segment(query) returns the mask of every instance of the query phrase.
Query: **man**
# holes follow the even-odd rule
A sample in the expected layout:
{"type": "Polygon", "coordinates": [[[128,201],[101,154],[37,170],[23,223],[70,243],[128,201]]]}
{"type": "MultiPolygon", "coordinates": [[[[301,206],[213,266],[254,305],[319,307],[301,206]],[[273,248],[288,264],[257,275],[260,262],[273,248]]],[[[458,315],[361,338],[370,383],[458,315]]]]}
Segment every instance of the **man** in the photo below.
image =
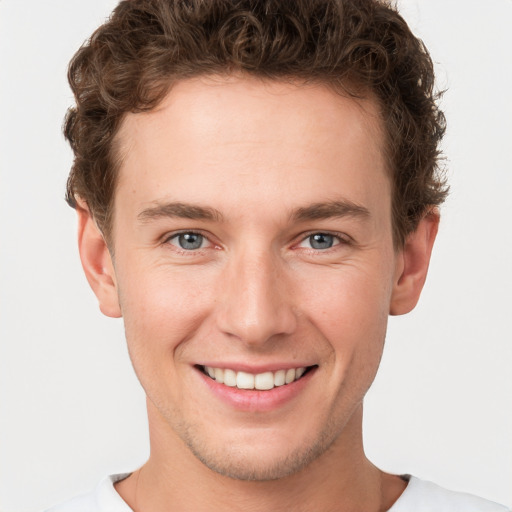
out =
{"type": "Polygon", "coordinates": [[[147,396],[151,454],[146,464],[129,475],[117,475],[104,480],[94,493],[63,505],[54,510],[185,511],[221,510],[384,511],[436,510],[497,511],[505,508],[467,495],[455,494],[413,477],[384,474],[365,457],[362,441],[362,401],[377,371],[384,343],[388,314],[402,315],[414,309],[424,283],[439,221],[438,208],[448,192],[437,163],[445,119],[434,103],[432,64],[427,52],[394,9],[379,1],[204,1],[136,0],[121,2],[110,19],[76,55],[70,66],[70,81],[78,104],[67,115],[65,132],[76,156],[68,184],[68,201],[78,211],[80,252],[85,273],[105,316],[123,317],[132,364],[147,396]]]}

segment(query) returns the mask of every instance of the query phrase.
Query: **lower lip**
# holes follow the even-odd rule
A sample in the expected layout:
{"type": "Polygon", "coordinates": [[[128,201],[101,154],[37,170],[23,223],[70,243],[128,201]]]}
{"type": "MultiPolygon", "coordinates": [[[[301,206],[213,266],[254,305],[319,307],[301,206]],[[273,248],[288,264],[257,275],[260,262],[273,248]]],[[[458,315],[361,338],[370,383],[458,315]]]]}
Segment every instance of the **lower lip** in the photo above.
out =
{"type": "Polygon", "coordinates": [[[270,390],[245,390],[234,387],[227,386],[218,382],[206,375],[201,370],[196,369],[203,381],[208,387],[212,393],[224,402],[236,409],[249,412],[265,412],[274,410],[281,407],[299,395],[308,384],[316,370],[315,366],[299,379],[289,384],[275,387],[270,390]]]}

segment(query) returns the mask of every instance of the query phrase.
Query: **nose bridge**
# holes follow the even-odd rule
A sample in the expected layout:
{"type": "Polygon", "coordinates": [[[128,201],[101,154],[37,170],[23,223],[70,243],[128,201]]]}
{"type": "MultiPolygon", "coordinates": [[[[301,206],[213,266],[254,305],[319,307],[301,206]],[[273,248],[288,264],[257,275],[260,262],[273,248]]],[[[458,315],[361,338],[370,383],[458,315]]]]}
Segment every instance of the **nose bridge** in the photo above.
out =
{"type": "Polygon", "coordinates": [[[295,330],[296,320],[291,301],[290,291],[287,287],[280,258],[268,247],[258,247],[252,244],[230,257],[229,268],[226,273],[226,280],[219,322],[219,326],[225,333],[235,336],[245,343],[251,345],[262,344],[276,335],[290,334],[295,330]]]}

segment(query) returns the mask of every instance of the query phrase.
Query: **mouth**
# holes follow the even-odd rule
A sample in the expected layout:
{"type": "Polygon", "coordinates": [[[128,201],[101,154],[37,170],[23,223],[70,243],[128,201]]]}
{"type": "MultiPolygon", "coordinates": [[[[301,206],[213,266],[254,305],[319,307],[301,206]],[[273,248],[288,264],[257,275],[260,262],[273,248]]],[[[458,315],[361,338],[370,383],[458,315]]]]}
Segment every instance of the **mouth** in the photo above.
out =
{"type": "Polygon", "coordinates": [[[294,368],[282,369],[275,371],[269,371],[256,374],[225,368],[218,368],[201,365],[197,367],[206,375],[220,384],[230,387],[246,390],[256,390],[267,391],[276,387],[285,386],[297,381],[302,378],[316,366],[300,367],[294,368]]]}

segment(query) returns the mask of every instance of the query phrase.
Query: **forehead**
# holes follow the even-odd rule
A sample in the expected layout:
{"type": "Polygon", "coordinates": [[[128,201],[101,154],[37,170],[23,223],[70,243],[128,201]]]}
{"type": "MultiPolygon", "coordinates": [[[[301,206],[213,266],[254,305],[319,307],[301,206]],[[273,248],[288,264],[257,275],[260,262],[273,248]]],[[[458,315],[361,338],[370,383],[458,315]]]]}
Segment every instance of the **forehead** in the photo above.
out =
{"type": "Polygon", "coordinates": [[[376,103],[371,100],[357,100],[341,95],[324,85],[259,80],[255,78],[214,76],[184,80],[175,84],[163,102],[154,111],[127,115],[118,136],[122,164],[118,178],[116,201],[119,191],[131,189],[130,200],[140,208],[147,207],[149,202],[161,200],[179,190],[180,196],[167,199],[185,200],[229,208],[229,198],[235,195],[245,199],[246,206],[256,205],[255,199],[269,201],[278,200],[282,203],[305,202],[337,199],[336,195],[343,195],[350,180],[351,201],[366,202],[368,192],[379,180],[389,196],[389,185],[385,170],[382,129],[376,103]]]}

